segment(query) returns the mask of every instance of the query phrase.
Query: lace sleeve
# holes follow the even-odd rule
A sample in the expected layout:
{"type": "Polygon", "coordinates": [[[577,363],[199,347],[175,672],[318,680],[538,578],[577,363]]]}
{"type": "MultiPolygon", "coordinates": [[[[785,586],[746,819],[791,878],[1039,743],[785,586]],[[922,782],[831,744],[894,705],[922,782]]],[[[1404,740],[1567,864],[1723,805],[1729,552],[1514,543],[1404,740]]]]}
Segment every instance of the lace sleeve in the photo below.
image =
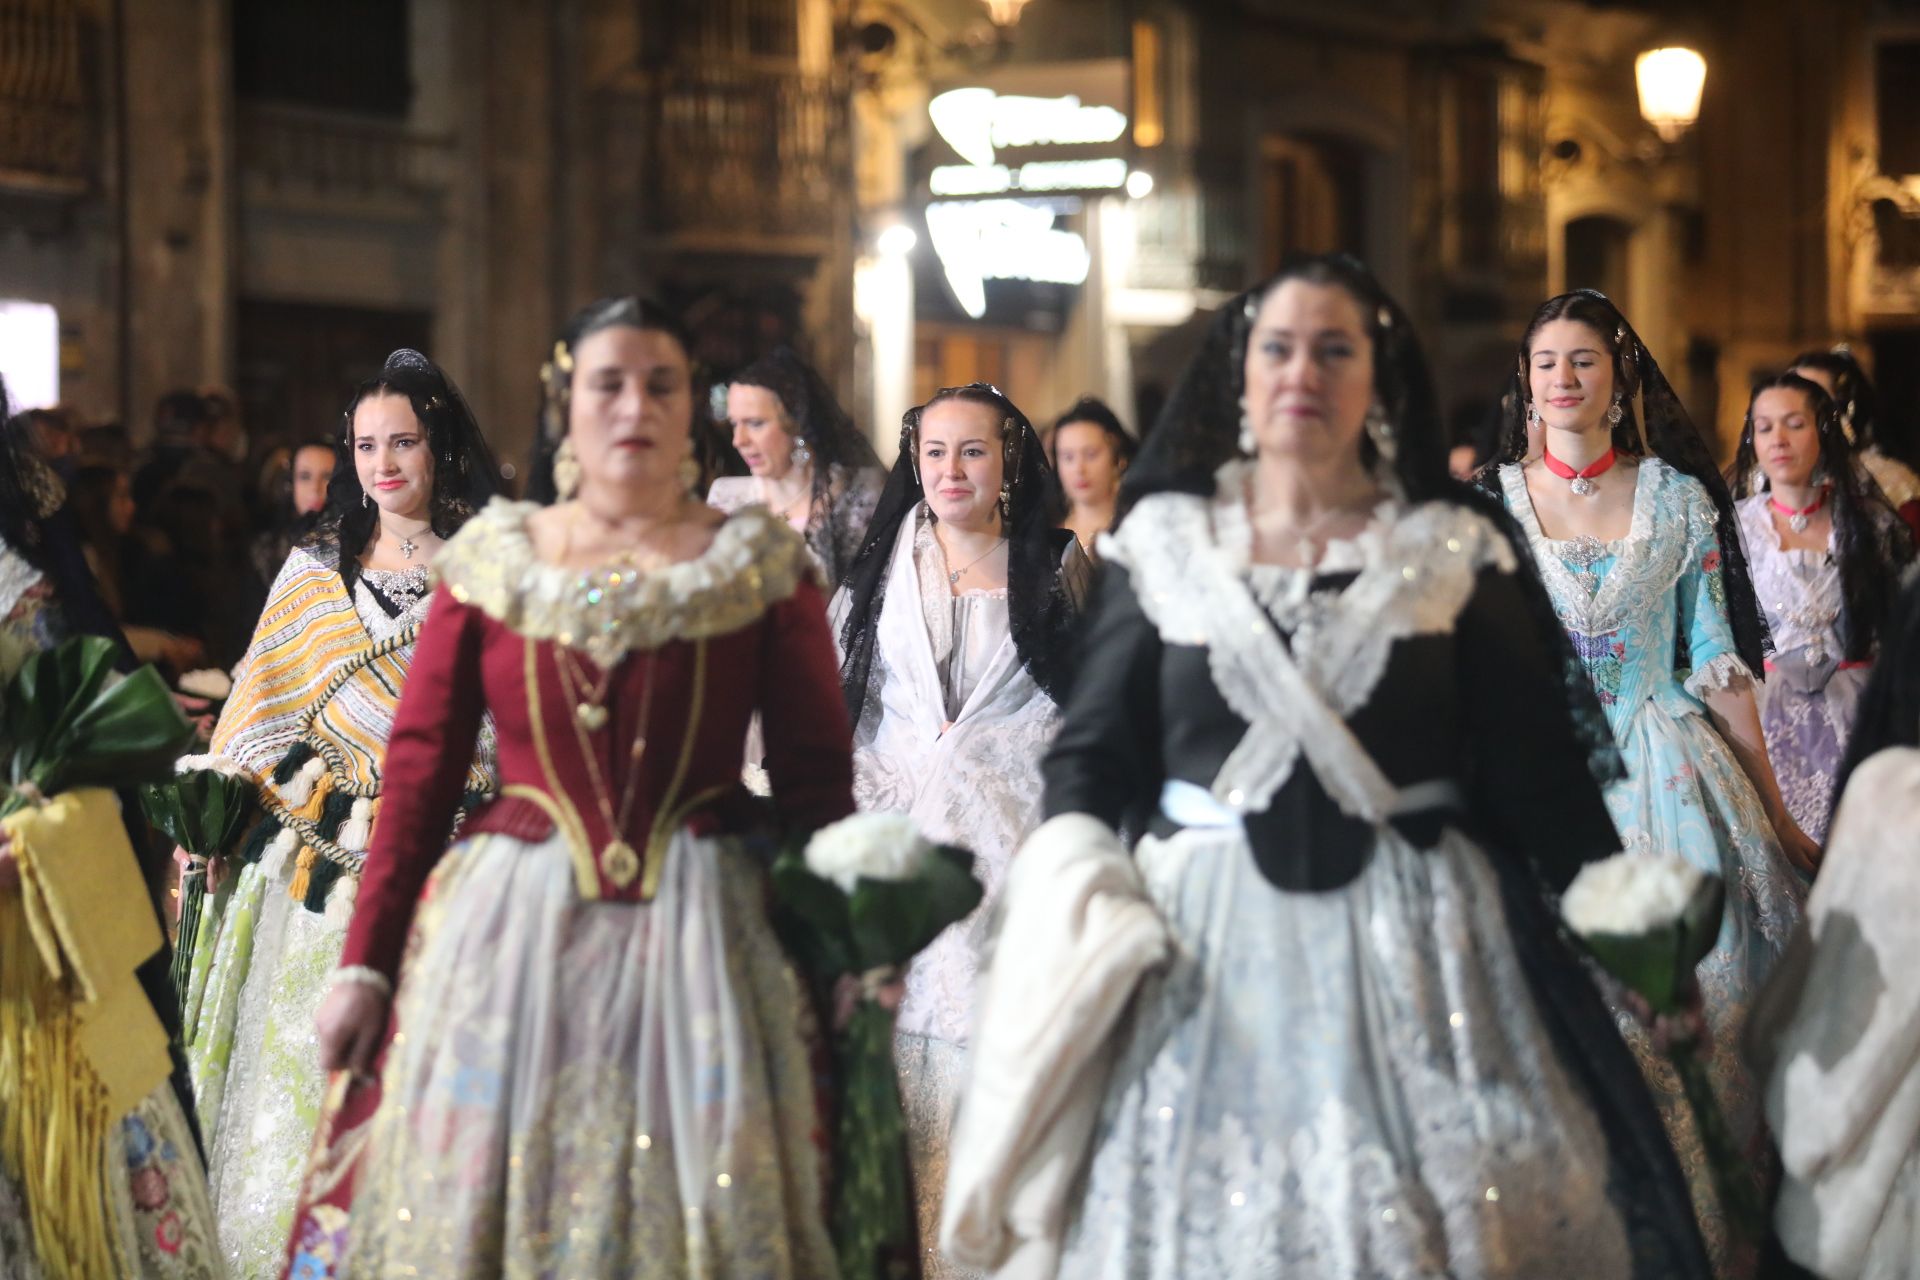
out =
{"type": "Polygon", "coordinates": [[[1722,543],[1718,531],[1718,511],[1702,487],[1690,478],[1677,478],[1682,489],[1687,551],[1678,583],[1679,635],[1675,664],[1688,692],[1700,696],[1709,691],[1736,688],[1755,677],[1737,651],[1729,614],[1722,543]]]}

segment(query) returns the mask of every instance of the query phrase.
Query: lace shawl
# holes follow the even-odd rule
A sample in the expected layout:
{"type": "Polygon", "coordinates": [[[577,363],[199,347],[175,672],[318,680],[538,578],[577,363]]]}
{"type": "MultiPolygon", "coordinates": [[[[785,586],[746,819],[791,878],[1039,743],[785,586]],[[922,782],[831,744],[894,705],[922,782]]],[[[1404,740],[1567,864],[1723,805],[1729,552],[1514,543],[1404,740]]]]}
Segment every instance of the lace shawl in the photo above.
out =
{"type": "MultiPolygon", "coordinates": [[[[1465,507],[1443,502],[1388,506],[1384,519],[1356,540],[1363,566],[1355,580],[1291,638],[1291,656],[1248,586],[1253,536],[1245,496],[1251,464],[1232,462],[1220,470],[1213,499],[1166,492],[1145,497],[1117,532],[1102,537],[1101,554],[1130,570],[1141,607],[1166,643],[1206,647],[1213,680],[1230,708],[1249,726],[1210,787],[1216,799],[1238,812],[1261,812],[1292,773],[1304,745],[1300,715],[1289,709],[1290,694],[1272,679],[1277,665],[1290,661],[1334,713],[1346,717],[1368,700],[1385,670],[1394,642],[1414,635],[1449,633],[1484,567],[1514,573],[1519,565],[1512,546],[1493,523],[1465,507]]],[[[1363,791],[1356,779],[1321,778],[1336,799],[1363,791]]]]}

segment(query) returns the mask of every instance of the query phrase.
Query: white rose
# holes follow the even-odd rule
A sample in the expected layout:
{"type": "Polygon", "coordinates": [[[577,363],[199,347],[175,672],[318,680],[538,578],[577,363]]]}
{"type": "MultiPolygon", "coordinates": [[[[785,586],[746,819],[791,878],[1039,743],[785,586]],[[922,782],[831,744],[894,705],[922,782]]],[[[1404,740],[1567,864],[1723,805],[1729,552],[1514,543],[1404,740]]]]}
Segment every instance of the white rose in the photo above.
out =
{"type": "Polygon", "coordinates": [[[232,692],[232,681],[226,672],[216,669],[201,669],[187,672],[176,682],[180,692],[214,701],[224,701],[232,692]]]}
{"type": "Polygon", "coordinates": [[[817,831],[806,846],[805,861],[811,872],[838,885],[845,892],[851,894],[859,878],[878,880],[905,880],[917,875],[933,848],[919,833],[913,821],[905,815],[884,813],[856,814],[817,831]]]}
{"type": "Polygon", "coordinates": [[[253,777],[236,761],[230,757],[219,755],[185,755],[176,760],[174,770],[177,776],[202,771],[212,771],[231,777],[251,782],[253,777]]]}
{"type": "Polygon", "coordinates": [[[1643,852],[1626,852],[1584,866],[1562,897],[1562,914],[1572,929],[1582,937],[1596,935],[1639,936],[1670,925],[1681,917],[1698,892],[1705,876],[1696,866],[1676,856],[1643,852]]]}

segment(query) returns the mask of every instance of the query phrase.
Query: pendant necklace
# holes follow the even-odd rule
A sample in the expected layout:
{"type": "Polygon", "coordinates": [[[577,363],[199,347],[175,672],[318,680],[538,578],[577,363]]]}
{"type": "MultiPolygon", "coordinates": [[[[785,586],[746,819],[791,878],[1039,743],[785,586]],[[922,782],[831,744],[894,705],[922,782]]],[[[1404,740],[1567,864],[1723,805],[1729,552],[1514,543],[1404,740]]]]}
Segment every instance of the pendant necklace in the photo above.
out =
{"type": "Polygon", "coordinates": [[[950,586],[956,585],[964,573],[998,550],[1000,546],[1007,542],[1007,538],[1001,537],[987,551],[959,569],[948,573],[947,578],[950,586]]]}
{"type": "Polygon", "coordinates": [[[1593,478],[1609,470],[1617,461],[1617,451],[1611,447],[1590,465],[1577,471],[1569,465],[1554,457],[1543,443],[1542,450],[1542,461],[1547,470],[1557,477],[1570,481],[1570,490],[1576,496],[1589,497],[1598,491],[1598,486],[1594,484],[1593,478]]]}
{"type": "Polygon", "coordinates": [[[1814,501],[1805,508],[1796,509],[1785,504],[1770,495],[1769,504],[1773,510],[1787,517],[1787,522],[1791,530],[1796,533],[1804,532],[1808,528],[1811,515],[1817,512],[1824,504],[1828,495],[1828,488],[1823,486],[1814,501]]]}
{"type": "Polygon", "coordinates": [[[655,683],[655,659],[649,657],[636,734],[628,753],[629,763],[617,815],[589,734],[606,724],[607,712],[604,702],[613,672],[620,663],[616,661],[603,668],[600,679],[589,689],[577,659],[566,646],[556,646],[554,651],[564,697],[576,704],[573,720],[576,736],[588,773],[596,805],[609,832],[609,840],[596,860],[616,887],[627,888],[643,871],[641,859],[626,837],[627,824],[638,789],[640,769],[647,747],[646,735],[655,683]]]}

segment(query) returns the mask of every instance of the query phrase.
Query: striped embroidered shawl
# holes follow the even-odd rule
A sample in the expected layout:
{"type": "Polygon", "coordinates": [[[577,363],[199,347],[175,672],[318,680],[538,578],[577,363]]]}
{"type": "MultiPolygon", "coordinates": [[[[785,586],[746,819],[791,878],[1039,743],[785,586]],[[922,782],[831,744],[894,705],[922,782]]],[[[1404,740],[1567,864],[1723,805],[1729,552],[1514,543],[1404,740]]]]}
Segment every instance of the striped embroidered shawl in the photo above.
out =
{"type": "MultiPolygon", "coordinates": [[[[338,571],[305,548],[295,548],[279,575],[213,735],[211,754],[243,771],[259,788],[264,808],[321,856],[356,872],[363,857],[365,830],[377,810],[384,752],[427,602],[416,604],[397,631],[379,642],[369,634],[338,571]],[[370,802],[353,808],[354,837],[343,837],[339,818],[323,822],[329,796],[370,802]]],[[[466,784],[469,794],[483,794],[493,787],[493,732],[490,722],[484,728],[466,784]]]]}

